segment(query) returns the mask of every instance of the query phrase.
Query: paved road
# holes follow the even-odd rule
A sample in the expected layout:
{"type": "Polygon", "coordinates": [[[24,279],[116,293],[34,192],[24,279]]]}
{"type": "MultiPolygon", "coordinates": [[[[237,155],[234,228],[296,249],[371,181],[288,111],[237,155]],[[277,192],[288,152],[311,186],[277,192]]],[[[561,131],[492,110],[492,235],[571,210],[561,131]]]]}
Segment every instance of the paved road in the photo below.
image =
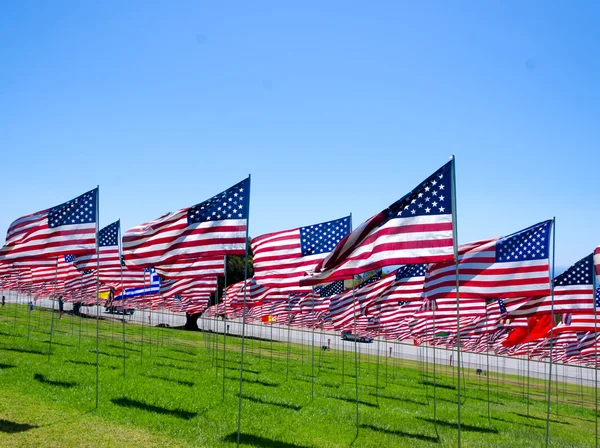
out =
{"type": "MultiPolygon", "coordinates": [[[[314,338],[316,347],[327,345],[334,350],[354,351],[356,346],[361,353],[373,355],[387,356],[410,360],[422,360],[426,358],[432,364],[435,352],[435,360],[439,365],[446,366],[450,361],[451,355],[456,365],[456,352],[440,348],[422,347],[414,346],[412,341],[395,342],[377,339],[370,343],[357,343],[341,340],[338,332],[314,331],[314,338]]],[[[528,367],[532,378],[547,378],[549,362],[530,361],[528,366],[526,360],[521,357],[509,357],[462,352],[461,356],[464,366],[473,369],[481,368],[486,371],[525,375],[528,367]]],[[[313,332],[309,330],[277,325],[265,325],[261,323],[246,324],[245,332],[247,336],[256,337],[267,340],[290,341],[297,344],[312,345],[313,332]]],[[[185,325],[185,314],[166,311],[136,311],[132,316],[126,316],[127,322],[141,324],[142,320],[147,324],[153,325],[166,324],[172,327],[185,325]]],[[[590,386],[594,385],[594,369],[553,364],[553,379],[575,383],[582,382],[590,386]]],[[[238,319],[225,322],[220,319],[210,318],[199,318],[198,325],[201,329],[208,330],[222,334],[228,325],[228,334],[242,335],[242,322],[238,319]]],[[[123,316],[107,313],[102,306],[99,313],[103,318],[120,320],[123,316]]],[[[35,302],[39,306],[52,308],[52,302],[46,299],[35,302]]],[[[95,306],[83,308],[85,313],[95,315],[97,311],[95,306]]],[[[27,303],[27,298],[21,294],[18,299],[19,303],[27,303]]],[[[11,292],[10,298],[7,293],[7,302],[16,300],[11,292]]],[[[65,304],[65,311],[71,310],[71,304],[65,304]]]]}

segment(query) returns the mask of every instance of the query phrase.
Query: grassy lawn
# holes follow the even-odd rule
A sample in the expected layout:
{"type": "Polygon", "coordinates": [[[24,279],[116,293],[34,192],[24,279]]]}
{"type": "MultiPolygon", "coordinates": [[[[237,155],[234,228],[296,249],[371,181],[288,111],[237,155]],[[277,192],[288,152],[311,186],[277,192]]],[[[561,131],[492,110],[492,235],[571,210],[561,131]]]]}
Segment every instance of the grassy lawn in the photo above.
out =
{"type": "MultiPolygon", "coordinates": [[[[36,309],[29,315],[26,307],[11,304],[0,310],[0,446],[70,447],[127,446],[203,446],[210,447],[235,446],[238,409],[240,338],[227,337],[226,362],[223,366],[223,337],[215,338],[213,334],[160,328],[144,328],[126,323],[126,370],[124,376],[123,339],[121,323],[104,320],[100,321],[99,363],[99,408],[95,408],[96,321],[65,315],[61,321],[55,313],[52,354],[48,360],[48,345],[52,313],[36,309]]],[[[313,402],[311,374],[311,347],[292,344],[287,373],[288,343],[266,341],[246,340],[242,417],[242,443],[247,446],[291,448],[312,447],[334,447],[457,446],[456,372],[445,366],[437,366],[436,420],[434,416],[433,366],[395,359],[362,355],[359,360],[359,430],[357,435],[354,353],[315,350],[316,376],[313,402]]],[[[462,446],[535,447],[544,446],[546,413],[545,382],[531,379],[529,406],[520,377],[490,374],[490,419],[488,415],[487,377],[465,372],[466,388],[462,410],[462,446]]],[[[553,391],[553,410],[551,424],[551,445],[559,447],[587,447],[595,445],[594,391],[585,387],[582,402],[578,386],[559,384],[553,391]],[[559,403],[557,414],[555,402],[557,391],[559,403]]]]}

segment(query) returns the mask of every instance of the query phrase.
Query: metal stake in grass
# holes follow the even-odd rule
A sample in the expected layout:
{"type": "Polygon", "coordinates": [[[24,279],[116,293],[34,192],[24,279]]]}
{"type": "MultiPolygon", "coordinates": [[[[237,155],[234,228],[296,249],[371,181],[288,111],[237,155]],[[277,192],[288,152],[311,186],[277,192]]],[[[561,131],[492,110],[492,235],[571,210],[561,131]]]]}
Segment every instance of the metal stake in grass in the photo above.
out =
{"type": "Polygon", "coordinates": [[[455,269],[456,295],[457,317],[457,375],[458,379],[457,396],[457,430],[457,446],[461,447],[461,349],[460,326],[460,309],[459,290],[460,286],[459,273],[458,246],[458,235],[456,193],[455,159],[453,154],[451,167],[452,177],[451,187],[452,197],[452,220],[453,246],[455,269]]]}
{"type": "Polygon", "coordinates": [[[225,254],[224,259],[224,282],[223,297],[222,297],[224,308],[224,327],[223,336],[223,370],[222,374],[223,378],[222,387],[222,400],[224,403],[225,397],[225,390],[226,356],[226,352],[227,330],[227,307],[226,309],[227,301],[226,289],[227,287],[227,257],[225,254]]]}
{"type": "MultiPolygon", "coordinates": [[[[245,337],[245,318],[246,302],[247,290],[248,268],[248,254],[249,220],[249,209],[248,209],[246,222],[245,259],[244,284],[243,302],[242,327],[241,348],[240,371],[239,402],[238,400],[238,417],[237,440],[237,446],[239,446],[241,438],[241,422],[242,404],[243,382],[243,369],[244,359],[245,337]]],[[[246,193],[250,199],[250,174],[248,180],[248,190],[246,193]]]]}
{"type": "Polygon", "coordinates": [[[57,282],[58,262],[58,256],[56,259],[56,265],[54,281],[53,288],[52,296],[53,298],[52,302],[51,323],[51,330],[49,339],[48,354],[48,361],[50,361],[51,352],[52,348],[52,343],[54,328],[54,307],[56,287],[57,282]]]}
{"type": "MultiPolygon", "coordinates": [[[[549,447],[550,414],[551,408],[551,398],[552,366],[553,344],[552,330],[550,333],[549,362],[548,390],[547,397],[547,410],[545,448],[549,447]]],[[[552,235],[553,239],[552,244],[552,264],[550,268],[550,278],[551,300],[551,320],[554,325],[554,281],[553,283],[554,275],[555,251],[555,216],[552,220],[552,235]]]]}

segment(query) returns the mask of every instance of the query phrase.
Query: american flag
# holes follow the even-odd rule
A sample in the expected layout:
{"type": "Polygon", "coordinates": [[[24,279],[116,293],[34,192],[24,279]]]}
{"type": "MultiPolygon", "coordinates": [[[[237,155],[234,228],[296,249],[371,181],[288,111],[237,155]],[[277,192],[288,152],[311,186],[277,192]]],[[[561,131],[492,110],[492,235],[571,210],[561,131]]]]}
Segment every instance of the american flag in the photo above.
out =
{"type": "Polygon", "coordinates": [[[582,313],[593,311],[594,307],[594,293],[593,278],[594,274],[593,259],[592,254],[580,260],[563,273],[554,279],[554,301],[550,295],[530,299],[524,302],[513,304],[508,300],[507,307],[510,316],[530,316],[534,314],[546,314],[554,312],[559,312],[582,313]]]}
{"type": "Polygon", "coordinates": [[[169,213],[155,220],[135,227],[127,231],[123,238],[123,251],[126,264],[133,267],[152,267],[171,263],[176,259],[209,257],[244,254],[246,247],[246,236],[249,202],[250,177],[208,200],[194,206],[182,209],[174,213],[169,213]]]}
{"type": "MultiPolygon", "coordinates": [[[[600,329],[600,319],[598,319],[598,313],[593,310],[587,311],[589,312],[572,314],[570,313],[563,313],[561,322],[553,331],[553,333],[572,332],[593,332],[600,329]]],[[[596,289],[595,302],[596,310],[600,309],[600,289],[596,289]]]]}
{"type": "Polygon", "coordinates": [[[259,236],[252,240],[254,275],[259,284],[269,287],[295,287],[299,288],[299,281],[304,277],[306,272],[311,270],[332,251],[343,238],[350,233],[351,222],[349,216],[336,220],[259,236]]]}
{"type": "Polygon", "coordinates": [[[399,331],[400,327],[405,319],[412,318],[413,314],[421,307],[421,296],[423,287],[426,265],[421,264],[419,265],[409,265],[401,267],[396,270],[395,275],[388,275],[381,283],[385,285],[380,294],[363,308],[363,313],[374,320],[379,331],[391,335],[399,331]]]}
{"type": "Polygon", "coordinates": [[[176,295],[184,296],[207,295],[216,291],[217,285],[217,277],[206,277],[204,278],[194,278],[174,279],[162,280],[160,283],[159,294],[167,298],[173,297],[176,295]]]}
{"type": "MultiPolygon", "coordinates": [[[[521,231],[505,237],[468,244],[459,248],[459,272],[461,307],[463,299],[486,298],[514,298],[544,296],[550,294],[549,259],[549,237],[553,222],[549,220],[535,225],[521,231]]],[[[431,299],[444,298],[456,298],[455,263],[436,263],[431,266],[425,279],[424,294],[431,299]]]]}
{"type": "Polygon", "coordinates": [[[598,246],[594,251],[594,258],[593,258],[595,270],[596,277],[597,279],[597,283],[600,283],[600,246],[598,246]]]}
{"type": "Polygon", "coordinates": [[[342,279],[350,278],[354,275],[385,266],[395,265],[453,261],[452,182],[453,160],[430,176],[416,188],[386,209],[369,219],[341,241],[335,249],[316,266],[311,276],[301,281],[300,285],[307,285],[342,279]]]}
{"type": "Polygon", "coordinates": [[[5,245],[0,251],[0,259],[9,260],[19,260],[37,258],[47,258],[68,255],[81,255],[96,252],[97,217],[98,203],[98,189],[94,189],[65,203],[18,219],[11,224],[8,230],[5,245]]]}
{"type": "Polygon", "coordinates": [[[93,269],[96,270],[99,263],[99,280],[103,283],[116,288],[121,282],[121,268],[119,247],[120,229],[120,220],[100,229],[98,242],[99,244],[98,257],[96,253],[75,257],[74,262],[76,268],[81,271],[93,269]]]}
{"type": "Polygon", "coordinates": [[[173,260],[173,263],[156,266],[155,270],[161,277],[171,279],[195,278],[202,277],[212,277],[223,276],[225,268],[224,256],[212,257],[200,258],[196,260],[184,259],[173,260]]]}

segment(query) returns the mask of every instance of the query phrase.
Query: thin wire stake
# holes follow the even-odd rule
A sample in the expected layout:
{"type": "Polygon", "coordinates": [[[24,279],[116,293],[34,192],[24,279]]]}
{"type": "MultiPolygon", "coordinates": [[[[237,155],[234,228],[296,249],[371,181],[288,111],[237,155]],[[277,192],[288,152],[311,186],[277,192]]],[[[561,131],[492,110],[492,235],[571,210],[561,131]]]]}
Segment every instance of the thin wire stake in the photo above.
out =
{"type": "MultiPolygon", "coordinates": [[[[241,425],[242,405],[243,383],[243,370],[244,356],[245,340],[246,302],[247,290],[248,268],[248,249],[249,227],[249,211],[248,209],[246,223],[245,258],[244,289],[243,297],[242,328],[241,350],[240,373],[239,399],[238,404],[238,412],[237,445],[238,447],[240,445],[241,437],[241,425]]],[[[250,199],[250,174],[248,180],[248,190],[246,193],[250,199]]]]}
{"type": "Polygon", "coordinates": [[[58,265],[58,256],[56,260],[56,265],[54,281],[53,288],[52,296],[53,298],[52,302],[51,323],[51,330],[49,339],[48,356],[48,363],[50,360],[51,353],[52,347],[52,343],[54,328],[54,308],[56,288],[57,281],[58,265]]]}
{"type": "Polygon", "coordinates": [[[456,295],[457,317],[457,376],[458,380],[457,395],[457,430],[457,446],[460,448],[461,444],[461,349],[460,326],[460,302],[459,285],[460,287],[459,274],[458,245],[457,205],[456,202],[456,186],[455,163],[455,158],[453,154],[451,167],[452,175],[452,180],[451,184],[452,194],[452,220],[453,224],[452,228],[453,238],[453,245],[455,269],[456,295]]]}
{"type": "MultiPolygon", "coordinates": [[[[546,448],[549,446],[550,417],[551,405],[551,398],[552,366],[553,344],[552,328],[550,331],[549,364],[548,389],[547,400],[547,409],[546,432],[545,444],[546,448]]],[[[552,220],[552,263],[550,275],[551,301],[551,323],[553,329],[554,323],[554,281],[555,247],[555,216],[552,220]]]]}

